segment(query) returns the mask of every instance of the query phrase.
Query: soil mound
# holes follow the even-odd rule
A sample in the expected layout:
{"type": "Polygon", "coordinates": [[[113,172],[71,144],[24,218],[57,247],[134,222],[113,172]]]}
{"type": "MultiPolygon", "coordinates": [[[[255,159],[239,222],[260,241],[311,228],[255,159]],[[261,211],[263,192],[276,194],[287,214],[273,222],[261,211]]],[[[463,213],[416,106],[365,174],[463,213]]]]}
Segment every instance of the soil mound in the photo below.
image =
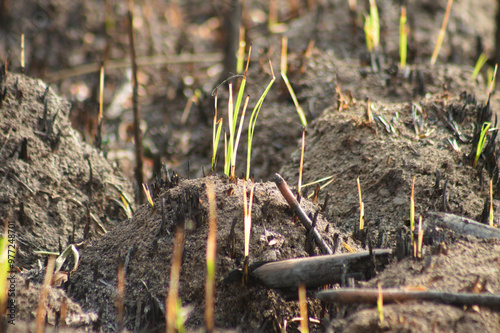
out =
{"type": "Polygon", "coordinates": [[[85,237],[101,235],[127,217],[119,204],[120,194],[133,199],[131,186],[109,162],[93,147],[81,141],[78,134],[72,128],[69,120],[70,104],[53,93],[52,89],[41,81],[21,75],[6,74],[3,68],[0,83],[1,98],[0,103],[0,215],[4,221],[14,221],[18,242],[16,265],[20,267],[31,267],[40,256],[34,254],[35,250],[58,251],[70,244],[80,242],[85,237]]]}

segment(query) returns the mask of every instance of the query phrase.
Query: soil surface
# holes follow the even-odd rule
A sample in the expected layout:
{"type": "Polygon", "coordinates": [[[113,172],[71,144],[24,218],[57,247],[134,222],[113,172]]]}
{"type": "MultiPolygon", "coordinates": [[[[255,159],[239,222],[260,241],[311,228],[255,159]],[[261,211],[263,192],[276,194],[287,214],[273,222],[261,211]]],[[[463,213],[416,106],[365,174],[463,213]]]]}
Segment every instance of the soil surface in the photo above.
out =
{"type": "MultiPolygon", "coordinates": [[[[229,1],[146,2],[134,4],[137,55],[161,57],[160,65],[140,65],[138,78],[144,137],[145,170],[155,205],[135,203],[134,167],[130,73],[126,66],[116,66],[116,59],[128,59],[127,6],[122,2],[17,1],[0,8],[2,57],[11,61],[0,79],[0,222],[14,221],[17,235],[18,332],[32,330],[47,258],[33,251],[59,252],[74,243],[81,259],[75,272],[72,257],[61,267],[64,278],[52,286],[47,303],[47,324],[73,331],[118,331],[121,322],[129,331],[164,331],[165,310],[176,227],[185,226],[179,296],[189,331],[204,328],[204,316],[208,219],[207,183],[214,183],[217,207],[217,238],[215,324],[219,330],[299,332],[297,289],[273,290],[252,279],[246,287],[241,282],[243,263],[243,182],[222,175],[224,155],[222,141],[218,149],[219,160],[214,172],[209,172],[212,151],[213,89],[218,86],[218,113],[227,128],[227,83],[220,85],[221,53],[224,42],[223,16],[232,7],[229,1]],[[100,63],[109,44],[104,95],[104,119],[99,150],[97,142],[98,65],[89,71],[79,66],[100,63]],[[119,265],[125,267],[124,321],[117,319],[117,274],[119,265]],[[20,32],[26,35],[26,73],[46,82],[19,74],[20,32]],[[173,55],[183,58],[190,54],[201,55],[202,61],[172,62],[173,55]],[[58,323],[63,303],[68,309],[64,323],[58,323]],[[191,96],[197,96],[190,108],[185,108],[191,96]],[[127,209],[127,199],[135,213],[127,209]]],[[[369,66],[361,15],[368,12],[368,2],[358,2],[358,19],[353,25],[347,1],[318,1],[315,10],[300,4],[296,13],[287,1],[278,1],[278,19],[283,33],[270,33],[267,27],[268,3],[248,0],[243,19],[252,50],[246,93],[250,95],[249,111],[272,78],[269,59],[277,78],[264,103],[258,119],[252,151],[251,172],[256,178],[250,247],[251,270],[265,262],[320,255],[320,248],[309,240],[306,231],[270,178],[278,171],[297,194],[302,127],[293,102],[279,74],[281,36],[288,36],[288,76],[307,118],[301,206],[311,218],[318,212],[316,229],[337,254],[379,248],[394,250],[388,265],[368,274],[353,274],[346,267],[346,278],[331,287],[390,288],[472,293],[477,280],[485,286],[483,293],[500,294],[500,241],[446,233],[441,237],[426,235],[422,259],[415,259],[405,250],[410,240],[410,192],[415,178],[415,222],[429,211],[449,212],[488,224],[490,179],[493,187],[494,223],[498,225],[498,155],[496,130],[490,131],[477,165],[473,166],[480,129],[485,120],[494,122],[500,104],[494,92],[488,104],[486,69],[472,81],[472,67],[480,53],[493,50],[495,2],[485,1],[455,1],[441,54],[435,67],[428,64],[446,7],[446,1],[409,1],[409,64],[406,70],[398,67],[398,41],[400,1],[378,1],[382,29],[378,71],[369,66]],[[364,232],[359,232],[360,207],[357,179],[360,185],[364,207],[364,232]],[[307,184],[324,178],[317,200],[311,197],[316,186],[307,184]]],[[[376,306],[366,305],[323,304],[314,296],[317,289],[309,288],[307,306],[312,332],[357,332],[500,331],[500,312],[486,308],[452,306],[423,301],[384,305],[384,323],[380,323],[376,306]]],[[[248,120],[244,122],[235,175],[239,176],[246,170],[248,120]]],[[[251,181],[246,181],[246,192],[250,194],[251,181]]]]}

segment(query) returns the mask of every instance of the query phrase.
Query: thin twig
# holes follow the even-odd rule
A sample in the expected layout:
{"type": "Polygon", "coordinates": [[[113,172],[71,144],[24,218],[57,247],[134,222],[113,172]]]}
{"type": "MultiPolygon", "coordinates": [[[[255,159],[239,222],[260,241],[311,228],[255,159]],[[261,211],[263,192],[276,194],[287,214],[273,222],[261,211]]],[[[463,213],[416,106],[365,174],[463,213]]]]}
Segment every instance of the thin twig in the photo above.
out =
{"type": "MultiPolygon", "coordinates": [[[[406,301],[415,300],[431,301],[440,303],[460,306],[469,305],[473,305],[484,306],[497,309],[500,308],[500,295],[465,293],[459,293],[432,291],[414,291],[390,290],[382,290],[383,299],[385,303],[406,301]]],[[[330,290],[318,292],[316,296],[321,300],[328,303],[369,303],[376,304],[379,294],[378,289],[340,289],[336,290],[330,290]]]]}
{"type": "MultiPolygon", "coordinates": [[[[309,232],[312,228],[312,222],[300,206],[298,202],[289,188],[286,182],[279,174],[275,174],[273,180],[282,194],[301,222],[309,232]]],[[[321,235],[317,229],[313,229],[313,235],[317,243],[321,249],[324,254],[334,254],[328,244],[326,244],[321,235]]]]}

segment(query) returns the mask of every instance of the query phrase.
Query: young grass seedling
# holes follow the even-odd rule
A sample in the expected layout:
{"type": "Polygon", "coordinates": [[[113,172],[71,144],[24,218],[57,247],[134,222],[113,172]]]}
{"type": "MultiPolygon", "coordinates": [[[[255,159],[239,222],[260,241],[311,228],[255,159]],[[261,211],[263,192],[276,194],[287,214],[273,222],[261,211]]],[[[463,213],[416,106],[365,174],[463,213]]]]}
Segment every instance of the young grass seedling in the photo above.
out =
{"type": "Polygon", "coordinates": [[[422,258],[422,251],[423,239],[424,231],[422,228],[422,216],[419,217],[418,233],[418,237],[417,252],[417,256],[418,258],[422,258]]]}
{"type": "Polygon", "coordinates": [[[410,203],[410,224],[411,238],[411,242],[412,246],[414,242],[414,237],[413,233],[414,229],[415,207],[414,202],[415,204],[414,197],[414,188],[415,180],[416,176],[414,176],[412,182],[411,194],[410,203]]]}
{"type": "Polygon", "coordinates": [[[379,324],[381,327],[384,323],[383,304],[383,297],[382,288],[380,282],[378,282],[378,292],[377,305],[377,309],[379,316],[379,324]]]}
{"type": "Polygon", "coordinates": [[[491,123],[490,122],[486,122],[482,125],[482,129],[481,129],[479,141],[476,149],[476,153],[474,161],[474,167],[477,167],[478,161],[481,154],[483,150],[486,140],[487,133],[491,125],[491,123]]]}
{"type": "Polygon", "coordinates": [[[407,20],[406,13],[406,7],[402,5],[401,9],[400,26],[399,50],[400,56],[400,66],[402,70],[406,67],[407,49],[407,33],[406,24],[407,20]]]}
{"type": "Polygon", "coordinates": [[[364,27],[365,35],[367,46],[368,51],[371,53],[378,48],[379,43],[380,39],[380,25],[378,11],[375,0],[370,0],[370,14],[365,16],[365,23],[364,27]]]}
{"type": "Polygon", "coordinates": [[[205,295],[205,318],[206,332],[211,333],[214,329],[214,321],[213,317],[214,311],[214,300],[215,278],[216,241],[217,224],[216,215],[216,206],[214,186],[213,181],[209,180],[206,185],[207,187],[207,194],[209,206],[209,230],[208,234],[206,255],[207,259],[207,275],[205,295]]]}
{"type": "Polygon", "coordinates": [[[275,80],[275,77],[271,61],[269,60],[270,67],[272,76],[272,79],[263,93],[259,99],[253,110],[249,121],[248,132],[248,140],[247,157],[247,161],[246,176],[248,181],[250,174],[250,162],[251,158],[252,144],[256,122],[262,106],[265,98],[275,80]]]}
{"type": "Polygon", "coordinates": [[[350,253],[355,253],[355,250],[345,242],[342,243],[342,244],[346,250],[350,253]]]}
{"type": "Polygon", "coordinates": [[[364,228],[364,204],[362,200],[362,197],[360,183],[359,178],[358,176],[357,181],[358,191],[359,195],[360,213],[360,217],[359,230],[363,230],[364,228]]]}
{"type": "Polygon", "coordinates": [[[489,223],[490,227],[493,227],[494,219],[494,215],[493,198],[493,189],[492,180],[491,178],[489,183],[490,187],[490,208],[489,219],[489,223]]]}
{"type": "Polygon", "coordinates": [[[299,304],[301,319],[301,332],[306,333],[310,332],[309,331],[308,313],[307,308],[307,303],[306,288],[304,284],[299,285],[299,304]]]}
{"type": "Polygon", "coordinates": [[[175,236],[172,258],[172,263],[170,273],[170,278],[168,294],[166,301],[166,333],[174,333],[177,325],[178,309],[178,297],[179,281],[184,241],[184,230],[183,226],[178,226],[175,236]]]}
{"type": "MultiPolygon", "coordinates": [[[[239,139],[239,134],[238,138],[235,138],[236,132],[236,128],[238,121],[238,116],[245,88],[248,69],[249,64],[250,60],[251,49],[251,45],[250,45],[248,58],[245,70],[241,84],[239,88],[236,103],[233,110],[232,84],[229,84],[229,94],[228,113],[229,139],[227,151],[227,157],[225,168],[225,173],[232,178],[235,179],[235,169],[237,150],[239,139]]],[[[246,106],[248,105],[248,96],[245,102],[245,107],[241,116],[240,123],[240,128],[239,133],[240,134],[244,118],[244,114],[246,110],[246,106]]]]}
{"type": "Polygon", "coordinates": [[[247,205],[247,198],[245,180],[243,177],[243,195],[244,217],[244,253],[245,257],[244,262],[244,266],[243,283],[247,286],[248,280],[249,251],[250,241],[252,221],[251,219],[253,198],[254,192],[254,188],[255,186],[253,178],[252,181],[252,187],[250,193],[250,199],[247,205]]]}
{"type": "Polygon", "coordinates": [[[302,139],[301,155],[300,160],[299,170],[298,187],[297,186],[298,194],[299,199],[301,196],[302,179],[303,173],[303,164],[305,148],[305,128],[303,128],[302,139]]]}
{"type": "Polygon", "coordinates": [[[212,172],[215,172],[215,167],[217,150],[220,138],[222,127],[223,122],[221,117],[218,121],[217,118],[217,92],[216,90],[215,97],[215,107],[213,125],[213,142],[212,163],[212,172]]]}
{"type": "Polygon", "coordinates": [[[287,76],[287,38],[283,36],[282,41],[281,64],[280,68],[281,70],[281,75],[296,107],[296,110],[299,116],[303,127],[307,127],[307,120],[303,110],[300,106],[297,100],[296,96],[290,83],[287,76]]]}
{"type": "Polygon", "coordinates": [[[480,71],[488,59],[484,53],[481,53],[481,54],[476,63],[472,74],[472,80],[476,80],[477,77],[480,71]]]}
{"type": "Polygon", "coordinates": [[[142,185],[144,192],[149,204],[150,204],[153,209],[154,209],[154,202],[151,195],[151,192],[147,183],[143,183],[142,185]]]}
{"type": "Polygon", "coordinates": [[[488,97],[492,95],[491,94],[495,86],[498,64],[495,64],[495,66],[493,70],[489,69],[488,72],[488,91],[487,95],[488,97]]]}
{"type": "Polygon", "coordinates": [[[436,62],[445,34],[447,25],[451,10],[452,4],[453,4],[453,0],[448,0],[447,6],[445,14],[443,21],[442,26],[438,35],[438,39],[437,40],[436,45],[431,58],[430,63],[433,66],[436,62]]]}
{"type": "Polygon", "coordinates": [[[20,59],[21,69],[21,73],[24,73],[25,69],[25,41],[24,34],[25,33],[21,34],[21,52],[20,59]]]}

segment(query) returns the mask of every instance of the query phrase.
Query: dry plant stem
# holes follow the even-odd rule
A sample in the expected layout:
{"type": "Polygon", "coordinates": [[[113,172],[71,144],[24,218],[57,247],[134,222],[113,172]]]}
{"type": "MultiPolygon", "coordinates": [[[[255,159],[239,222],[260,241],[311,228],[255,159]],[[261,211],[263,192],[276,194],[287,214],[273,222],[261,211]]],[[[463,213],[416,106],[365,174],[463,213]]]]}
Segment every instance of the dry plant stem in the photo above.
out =
{"type": "Polygon", "coordinates": [[[383,307],[383,297],[382,288],[380,282],[378,282],[378,293],[377,306],[379,314],[379,320],[380,326],[382,326],[384,322],[383,307]]]}
{"type": "Polygon", "coordinates": [[[178,226],[175,236],[173,253],[172,258],[172,263],[170,271],[170,280],[168,294],[166,302],[166,333],[175,333],[177,310],[177,304],[180,272],[182,260],[182,255],[184,243],[184,230],[183,226],[178,226]]]}
{"type": "MultiPolygon", "coordinates": [[[[381,292],[385,303],[419,300],[424,301],[431,301],[440,303],[460,306],[471,305],[485,306],[494,309],[500,309],[500,295],[490,294],[458,293],[429,291],[413,291],[391,290],[386,289],[381,292]]],[[[376,304],[380,292],[376,289],[340,289],[336,290],[319,291],[315,296],[326,303],[341,303],[345,304],[360,303],[367,303],[376,304]]]]}
{"type": "Polygon", "coordinates": [[[205,295],[205,318],[206,332],[210,333],[213,332],[214,326],[214,321],[213,317],[214,311],[214,300],[215,278],[216,241],[216,231],[217,226],[216,213],[216,201],[213,181],[210,179],[206,182],[207,188],[207,194],[209,206],[209,228],[206,253],[207,261],[207,275],[205,295]]]}
{"type": "MultiPolygon", "coordinates": [[[[308,232],[312,229],[312,222],[306,214],[302,209],[285,181],[278,173],[274,175],[273,180],[284,197],[308,232]]],[[[321,235],[315,227],[312,231],[314,238],[321,249],[323,254],[333,254],[333,252],[329,246],[323,239],[321,235]]]]}
{"type": "Polygon", "coordinates": [[[419,217],[418,234],[418,239],[417,256],[418,258],[422,258],[422,252],[423,238],[424,232],[422,228],[422,216],[419,217]]]}
{"type": "Polygon", "coordinates": [[[25,69],[25,41],[24,34],[22,34],[21,37],[21,53],[20,60],[21,68],[21,72],[24,73],[25,69]]]}
{"type": "Polygon", "coordinates": [[[364,204],[362,200],[362,196],[360,184],[359,177],[357,179],[358,192],[359,194],[360,214],[360,219],[359,230],[363,230],[364,228],[364,204]]]}
{"type": "Polygon", "coordinates": [[[43,333],[45,330],[46,304],[54,270],[56,257],[55,255],[50,255],[48,259],[44,281],[42,287],[39,304],[38,305],[36,315],[36,333],[43,333]]]}
{"type": "MultiPolygon", "coordinates": [[[[140,125],[140,113],[138,103],[138,88],[137,67],[135,47],[133,25],[133,0],[129,0],[128,4],[129,6],[128,14],[129,22],[129,31],[130,53],[132,68],[132,73],[133,81],[132,79],[133,89],[132,99],[133,105],[134,127],[135,155],[136,159],[135,178],[137,187],[139,190],[144,181],[142,154],[142,135],[140,125]]],[[[137,199],[139,204],[144,203],[144,195],[143,191],[137,190],[138,197],[137,199]]]]}
{"type": "Polygon", "coordinates": [[[99,100],[99,109],[98,120],[98,124],[102,124],[101,123],[103,116],[103,101],[104,81],[104,60],[101,65],[100,72],[100,81],[99,100]]]}
{"type": "Polygon", "coordinates": [[[124,326],[124,309],[125,287],[125,279],[124,264],[120,263],[118,266],[117,275],[117,312],[118,332],[123,332],[125,327],[124,326]]]}
{"type": "Polygon", "coordinates": [[[494,214],[493,197],[493,181],[494,180],[490,179],[490,207],[489,226],[492,227],[493,227],[494,218],[494,214]]]}
{"type": "MultiPolygon", "coordinates": [[[[206,54],[184,54],[167,56],[163,55],[136,57],[137,67],[164,65],[167,64],[203,63],[219,63],[223,58],[222,54],[218,53],[208,53],[206,54]]],[[[91,63],[63,70],[49,74],[45,79],[49,82],[53,82],[77,76],[98,72],[100,69],[100,63],[91,63]]],[[[130,67],[130,61],[126,60],[117,59],[113,60],[109,60],[105,66],[106,70],[118,69],[130,67]]]]}
{"type": "Polygon", "coordinates": [[[494,70],[493,74],[492,79],[488,88],[488,92],[487,97],[488,95],[488,101],[486,103],[489,101],[489,97],[490,97],[493,90],[493,88],[495,84],[496,80],[496,76],[498,67],[498,64],[495,64],[494,70]]]}
{"type": "Polygon", "coordinates": [[[444,38],[447,25],[449,17],[451,11],[451,7],[453,3],[453,0],[448,0],[447,6],[446,10],[441,29],[438,35],[438,37],[435,48],[432,55],[430,63],[433,65],[435,64],[444,38]]]}
{"type": "Polygon", "coordinates": [[[306,286],[302,284],[301,284],[298,289],[299,297],[299,304],[301,319],[301,332],[308,333],[309,331],[308,315],[307,306],[306,286]]]}
{"type": "Polygon", "coordinates": [[[301,153],[299,170],[298,187],[297,186],[298,192],[298,196],[300,199],[301,195],[302,180],[303,170],[303,166],[305,147],[305,128],[303,128],[302,137],[302,142],[301,153]]]}

